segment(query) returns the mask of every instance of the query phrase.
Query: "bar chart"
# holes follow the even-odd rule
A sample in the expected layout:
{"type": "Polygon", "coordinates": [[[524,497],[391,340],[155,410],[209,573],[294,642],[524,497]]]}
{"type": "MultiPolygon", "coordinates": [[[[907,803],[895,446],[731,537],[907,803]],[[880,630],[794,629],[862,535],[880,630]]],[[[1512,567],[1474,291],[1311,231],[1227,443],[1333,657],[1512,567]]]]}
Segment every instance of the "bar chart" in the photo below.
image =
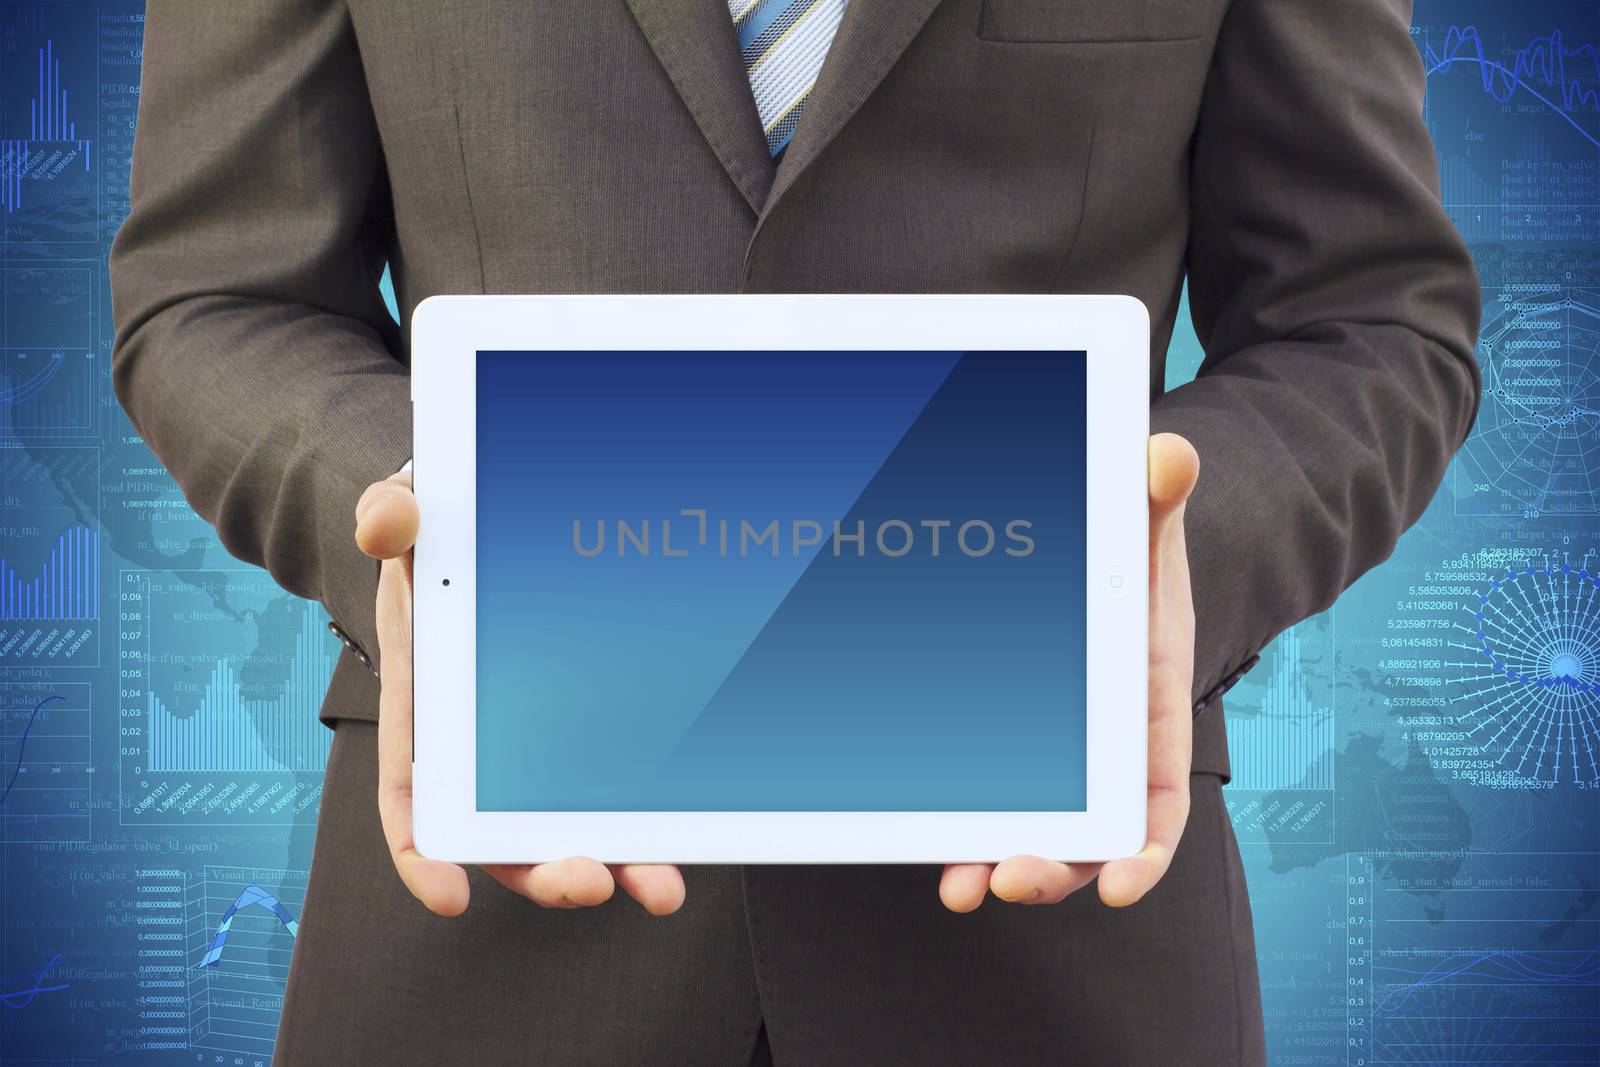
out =
{"type": "Polygon", "coordinates": [[[1333,789],[1334,779],[1331,756],[1335,746],[1333,709],[1329,706],[1319,706],[1311,691],[1316,678],[1308,676],[1305,653],[1307,623],[1286,630],[1269,648],[1260,678],[1239,685],[1237,696],[1252,713],[1229,715],[1228,723],[1229,756],[1234,770],[1234,783],[1242,789],[1333,789]]]}
{"type": "Polygon", "coordinates": [[[79,135],[76,107],[78,101],[72,97],[63,81],[62,58],[57,54],[54,40],[47,38],[37,50],[37,82],[30,101],[28,137],[0,138],[0,205],[8,213],[19,211],[26,205],[34,185],[51,183],[68,168],[89,174],[92,164],[92,137],[79,135]]]}
{"type": "Polygon", "coordinates": [[[277,698],[252,700],[245,697],[237,665],[225,658],[215,662],[198,705],[190,716],[178,718],[155,691],[148,692],[148,769],[152,771],[196,771],[253,772],[283,770],[320,771],[326,766],[326,731],[316,719],[323,689],[331,675],[334,658],[324,629],[313,610],[304,610],[301,632],[297,635],[285,685],[277,698]]]}
{"type": "Polygon", "coordinates": [[[1333,694],[1335,690],[1334,623],[1331,612],[1308,620],[1281,634],[1262,654],[1262,663],[1225,697],[1229,759],[1233,774],[1227,801],[1238,837],[1245,841],[1273,840],[1320,843],[1332,840],[1337,757],[1333,694]]]}
{"type": "Polygon", "coordinates": [[[123,824],[205,826],[283,826],[311,820],[318,810],[331,735],[316,717],[340,647],[328,631],[321,607],[283,592],[264,571],[247,569],[178,572],[120,570],[114,583],[117,618],[121,736],[119,776],[119,819],[123,824]]]}
{"type": "Polygon", "coordinates": [[[0,668],[35,668],[51,666],[94,666],[101,656],[99,616],[104,594],[100,586],[106,527],[92,516],[98,514],[100,449],[92,447],[64,447],[0,442],[0,668]]]}
{"type": "Polygon", "coordinates": [[[60,532],[44,560],[30,572],[0,554],[0,620],[87,620],[98,618],[100,553],[98,532],[81,525],[74,525],[60,532]]]}

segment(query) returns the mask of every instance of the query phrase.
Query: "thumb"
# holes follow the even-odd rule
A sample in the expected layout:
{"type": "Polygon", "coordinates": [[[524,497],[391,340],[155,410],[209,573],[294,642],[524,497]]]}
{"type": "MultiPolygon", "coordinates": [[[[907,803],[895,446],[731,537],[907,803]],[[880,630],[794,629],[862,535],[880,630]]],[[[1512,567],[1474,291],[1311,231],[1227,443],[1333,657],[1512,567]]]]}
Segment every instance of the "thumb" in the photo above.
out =
{"type": "Polygon", "coordinates": [[[395,559],[410,551],[415,541],[420,523],[420,516],[416,500],[411,488],[410,472],[403,472],[371,485],[363,492],[356,508],[356,542],[364,553],[378,559],[395,559]]]}
{"type": "Polygon", "coordinates": [[[1149,501],[1152,537],[1156,536],[1168,520],[1181,512],[1197,481],[1200,463],[1198,455],[1192,444],[1178,434],[1162,433],[1149,438],[1148,459],[1149,501]]]}

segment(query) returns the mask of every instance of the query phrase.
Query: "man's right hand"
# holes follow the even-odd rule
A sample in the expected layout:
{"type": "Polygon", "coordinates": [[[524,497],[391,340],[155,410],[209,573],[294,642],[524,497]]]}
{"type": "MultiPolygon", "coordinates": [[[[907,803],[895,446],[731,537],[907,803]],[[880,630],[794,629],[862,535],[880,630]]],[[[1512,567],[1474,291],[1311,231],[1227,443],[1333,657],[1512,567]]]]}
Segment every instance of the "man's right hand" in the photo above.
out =
{"type": "MultiPolygon", "coordinates": [[[[414,846],[412,805],[412,551],[421,518],[408,471],[369,486],[356,505],[356,542],[365,553],[382,561],[376,607],[381,673],[378,797],[381,822],[396,870],[409,891],[434,913],[457,916],[467,908],[470,890],[466,873],[460,866],[423,857],[414,846]]],[[[652,914],[667,915],[681,907],[686,889],[679,869],[669,865],[604,865],[592,859],[573,858],[533,865],[493,865],[483,868],[504,886],[546,907],[568,908],[598,905],[609,899],[618,884],[652,914]]]]}

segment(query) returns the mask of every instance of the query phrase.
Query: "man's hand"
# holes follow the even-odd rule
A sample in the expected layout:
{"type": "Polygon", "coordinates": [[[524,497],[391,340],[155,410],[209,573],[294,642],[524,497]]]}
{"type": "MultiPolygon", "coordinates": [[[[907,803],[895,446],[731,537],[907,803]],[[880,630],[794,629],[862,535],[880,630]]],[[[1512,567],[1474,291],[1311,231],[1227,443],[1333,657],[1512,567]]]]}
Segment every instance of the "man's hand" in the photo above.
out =
{"type": "Polygon", "coordinates": [[[1187,821],[1190,805],[1189,779],[1192,753],[1192,689],[1195,625],[1184,531],[1184,507],[1198,477],[1199,459],[1193,447],[1182,437],[1165,433],[1149,439],[1149,535],[1150,541],[1148,815],[1147,843],[1137,855],[1104,864],[1067,864],[1031,856],[1016,856],[999,864],[956,864],[945,867],[940,886],[941,899],[952,911],[967,912],[979,907],[989,890],[1004,901],[1028,904],[1057,903],[1099,875],[1099,895],[1108,906],[1126,906],[1142,898],[1165,874],[1187,821]]]}
{"type": "MultiPolygon", "coordinates": [[[[356,540],[362,551],[382,561],[376,606],[381,676],[378,801],[382,825],[396,870],[409,891],[434,913],[447,916],[461,915],[469,903],[469,884],[465,871],[457,865],[425,858],[414,847],[412,806],[412,551],[421,519],[408,471],[369,486],[358,502],[356,540]]],[[[484,869],[504,886],[544,906],[566,908],[598,905],[611,897],[617,883],[652,914],[667,915],[681,907],[686,889],[679,869],[665,865],[605,866],[591,859],[575,858],[534,865],[493,865],[484,869]]]]}

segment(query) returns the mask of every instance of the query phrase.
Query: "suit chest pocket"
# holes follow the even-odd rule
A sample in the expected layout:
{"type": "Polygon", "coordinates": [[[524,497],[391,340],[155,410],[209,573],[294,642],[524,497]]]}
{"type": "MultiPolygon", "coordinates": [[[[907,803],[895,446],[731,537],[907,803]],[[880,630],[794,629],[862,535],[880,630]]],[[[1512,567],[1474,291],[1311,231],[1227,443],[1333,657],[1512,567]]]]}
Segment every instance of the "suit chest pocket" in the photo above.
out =
{"type": "Polygon", "coordinates": [[[1216,18],[1216,6],[1208,0],[982,0],[978,34],[981,39],[999,42],[1028,43],[1073,43],[1178,41],[1198,38],[1209,32],[1216,18]]]}

